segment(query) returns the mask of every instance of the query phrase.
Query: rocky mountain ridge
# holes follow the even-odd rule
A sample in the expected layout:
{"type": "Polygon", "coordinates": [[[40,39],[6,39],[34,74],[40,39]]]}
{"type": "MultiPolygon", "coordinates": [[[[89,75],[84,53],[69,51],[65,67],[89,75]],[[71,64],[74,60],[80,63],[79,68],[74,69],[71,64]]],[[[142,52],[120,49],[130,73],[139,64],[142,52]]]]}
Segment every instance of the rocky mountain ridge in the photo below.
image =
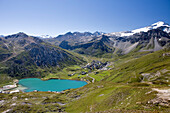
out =
{"type": "Polygon", "coordinates": [[[132,51],[155,51],[160,50],[169,46],[170,35],[170,26],[167,24],[161,21],[158,22],[153,24],[149,26],[130,31],[122,32],[108,33],[96,32],[96,36],[95,33],[86,32],[82,33],[76,32],[73,33],[69,32],[64,35],[60,35],[57,37],[53,39],[49,40],[50,39],[44,40],[50,43],[55,45],[59,45],[62,48],[75,51],[76,52],[81,54],[85,54],[95,56],[101,56],[102,54],[109,53],[113,53],[117,54],[117,52],[120,54],[126,54],[132,51]],[[107,37],[107,43],[102,41],[103,39],[100,37],[107,37]]]}

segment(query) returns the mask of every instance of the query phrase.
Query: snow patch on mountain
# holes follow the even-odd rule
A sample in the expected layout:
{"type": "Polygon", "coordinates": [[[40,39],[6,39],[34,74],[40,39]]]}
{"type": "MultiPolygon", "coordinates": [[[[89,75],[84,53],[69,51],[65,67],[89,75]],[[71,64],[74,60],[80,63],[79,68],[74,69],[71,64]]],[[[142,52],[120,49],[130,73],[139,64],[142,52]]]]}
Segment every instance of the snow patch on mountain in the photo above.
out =
{"type": "Polygon", "coordinates": [[[42,38],[54,38],[52,36],[48,35],[42,35],[38,37],[42,38]]]}
{"type": "Polygon", "coordinates": [[[161,21],[157,22],[153,24],[150,26],[145,27],[133,30],[132,31],[118,32],[109,33],[108,35],[113,35],[122,37],[126,36],[130,36],[134,34],[142,32],[146,32],[150,30],[155,29],[162,27],[164,27],[163,31],[167,32],[168,34],[170,31],[170,26],[167,24],[161,21]]]}

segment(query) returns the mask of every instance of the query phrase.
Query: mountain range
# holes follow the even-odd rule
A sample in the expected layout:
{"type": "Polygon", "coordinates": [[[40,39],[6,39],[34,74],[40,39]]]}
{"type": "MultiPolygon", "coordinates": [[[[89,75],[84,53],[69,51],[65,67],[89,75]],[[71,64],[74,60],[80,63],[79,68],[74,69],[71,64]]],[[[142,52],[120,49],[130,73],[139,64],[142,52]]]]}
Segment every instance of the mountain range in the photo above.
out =
{"type": "Polygon", "coordinates": [[[52,67],[52,70],[56,71],[56,69],[62,68],[68,65],[80,64],[84,62],[80,56],[74,55],[74,52],[85,55],[93,56],[98,57],[113,57],[117,55],[122,55],[127,54],[131,52],[136,52],[149,51],[151,52],[161,50],[161,49],[170,47],[170,34],[169,30],[170,26],[162,22],[158,22],[150,26],[130,31],[126,32],[112,33],[94,32],[96,33],[84,32],[85,33],[75,32],[73,33],[69,32],[63,35],[58,36],[53,38],[41,38],[33,36],[30,36],[22,32],[15,34],[7,36],[0,36],[0,61],[2,65],[6,67],[2,71],[7,73],[11,76],[16,77],[27,76],[25,77],[32,76],[40,76],[40,73],[52,67]],[[38,73],[37,70],[41,70],[38,73]],[[71,50],[71,52],[66,50],[71,50]]]}
{"type": "Polygon", "coordinates": [[[113,53],[126,54],[132,51],[155,51],[160,50],[169,46],[170,32],[170,26],[162,21],[158,21],[160,22],[155,23],[150,26],[145,27],[137,29],[130,31],[122,32],[106,33],[98,32],[94,33],[86,32],[82,33],[76,32],[73,33],[69,32],[63,35],[60,35],[51,39],[44,39],[44,41],[45,41],[58,46],[65,49],[72,50],[78,53],[83,54],[95,56],[99,56],[99,57],[105,53],[113,53]]]}

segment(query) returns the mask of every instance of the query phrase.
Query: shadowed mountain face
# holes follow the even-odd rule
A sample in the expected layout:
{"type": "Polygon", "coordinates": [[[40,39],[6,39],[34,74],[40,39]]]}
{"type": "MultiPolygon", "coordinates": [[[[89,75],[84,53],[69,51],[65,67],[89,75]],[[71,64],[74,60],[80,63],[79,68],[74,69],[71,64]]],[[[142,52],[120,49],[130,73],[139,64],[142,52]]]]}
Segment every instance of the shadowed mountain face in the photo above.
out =
{"type": "Polygon", "coordinates": [[[30,37],[27,35],[23,33],[19,33],[17,34],[11,35],[4,37],[1,38],[0,43],[1,56],[0,60],[1,62],[5,62],[13,57],[17,56],[19,54],[25,50],[25,47],[32,43],[39,43],[44,42],[38,38],[34,37],[30,37]]]}
{"type": "Polygon", "coordinates": [[[83,62],[80,57],[75,56],[71,53],[67,52],[64,50],[60,48],[47,43],[36,37],[29,36],[23,33],[20,33],[16,34],[4,37],[0,39],[0,58],[1,64],[3,64],[9,68],[5,70],[10,76],[15,77],[28,77],[41,76],[41,73],[40,73],[36,71],[38,68],[41,69],[51,68],[55,67],[57,70],[57,68],[61,68],[67,65],[71,65],[78,64],[83,62]]]}
{"type": "Polygon", "coordinates": [[[69,41],[65,41],[65,40],[60,43],[62,44],[58,45],[62,48],[70,50],[74,50],[76,52],[81,54],[85,54],[95,56],[99,56],[105,53],[112,53],[114,51],[114,47],[113,49],[112,46],[113,42],[106,36],[103,35],[99,37],[98,38],[91,41],[90,42],[81,44],[73,45],[70,44],[69,41]]]}

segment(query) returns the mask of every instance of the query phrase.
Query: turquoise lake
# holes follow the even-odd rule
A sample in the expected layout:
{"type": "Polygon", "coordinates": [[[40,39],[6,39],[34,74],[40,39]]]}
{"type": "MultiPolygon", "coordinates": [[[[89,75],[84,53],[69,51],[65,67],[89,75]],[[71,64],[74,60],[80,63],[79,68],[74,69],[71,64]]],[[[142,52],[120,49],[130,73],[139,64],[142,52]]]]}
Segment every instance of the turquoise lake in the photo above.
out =
{"type": "Polygon", "coordinates": [[[35,90],[42,91],[58,91],[58,92],[68,89],[72,89],[81,87],[87,84],[88,83],[84,81],[68,80],[64,80],[52,79],[44,81],[40,80],[42,79],[36,78],[25,78],[27,79],[23,79],[19,80],[19,85],[21,85],[27,88],[27,89],[24,90],[24,92],[31,92],[35,90]]]}

